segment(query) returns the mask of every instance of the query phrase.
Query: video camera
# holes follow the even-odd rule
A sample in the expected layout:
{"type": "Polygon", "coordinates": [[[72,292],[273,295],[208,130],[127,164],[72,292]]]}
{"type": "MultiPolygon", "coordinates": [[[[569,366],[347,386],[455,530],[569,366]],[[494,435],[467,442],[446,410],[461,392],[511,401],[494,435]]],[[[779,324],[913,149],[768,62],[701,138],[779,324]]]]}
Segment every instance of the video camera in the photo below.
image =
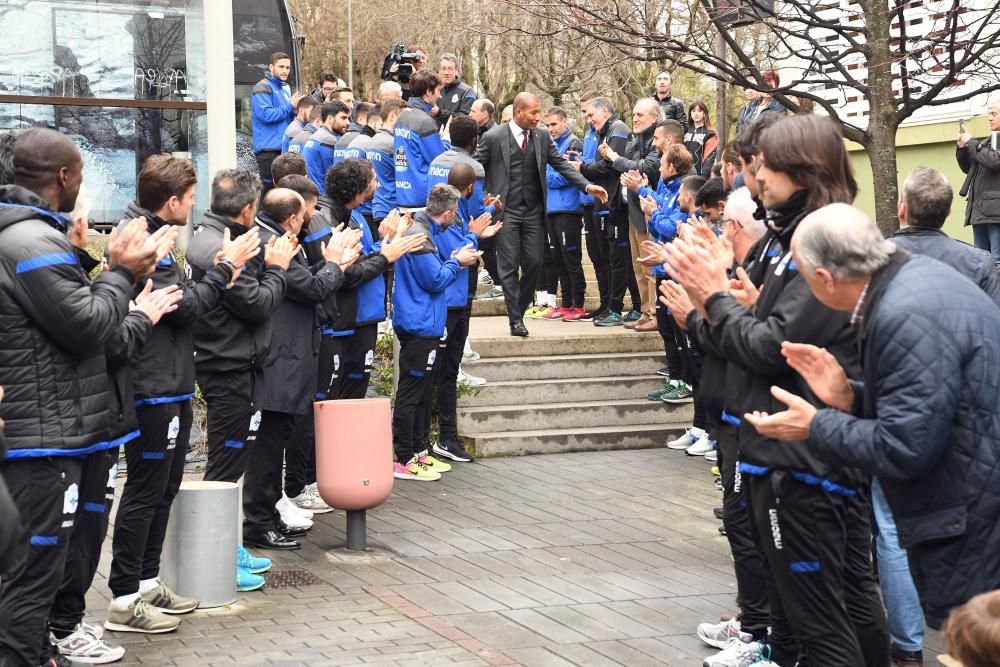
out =
{"type": "Polygon", "coordinates": [[[405,87],[408,83],[414,71],[413,63],[419,62],[420,56],[413,52],[407,52],[404,43],[397,43],[385,58],[382,67],[380,77],[383,81],[394,81],[405,87]]]}

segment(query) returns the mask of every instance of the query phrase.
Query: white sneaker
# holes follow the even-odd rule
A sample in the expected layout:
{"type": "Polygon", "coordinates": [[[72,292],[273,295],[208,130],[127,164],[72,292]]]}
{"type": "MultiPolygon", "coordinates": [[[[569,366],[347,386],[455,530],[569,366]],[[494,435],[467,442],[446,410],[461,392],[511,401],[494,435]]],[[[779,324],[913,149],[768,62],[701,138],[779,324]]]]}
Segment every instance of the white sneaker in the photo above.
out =
{"type": "Polygon", "coordinates": [[[312,521],[313,517],[313,512],[307,509],[301,508],[294,503],[283,493],[281,499],[276,503],[276,507],[282,520],[285,524],[290,526],[294,523],[300,521],[312,521]]]}
{"type": "Polygon", "coordinates": [[[707,461],[714,463],[718,461],[718,456],[717,449],[713,449],[704,455],[704,457],[707,461]]]}
{"type": "Polygon", "coordinates": [[[726,647],[731,639],[737,638],[746,643],[752,642],[752,637],[749,633],[741,632],[741,625],[738,619],[734,618],[728,621],[717,623],[702,623],[697,626],[697,637],[710,646],[721,649],[726,647]]]}
{"type": "Polygon", "coordinates": [[[472,362],[480,360],[481,357],[479,353],[475,351],[470,349],[469,351],[463,353],[462,362],[472,362]]]}
{"type": "Polygon", "coordinates": [[[707,434],[697,439],[697,441],[685,450],[685,453],[690,456],[702,456],[715,449],[715,442],[709,439],[707,434]]]}
{"type": "Polygon", "coordinates": [[[677,439],[667,442],[666,447],[670,449],[679,450],[685,450],[687,449],[698,441],[698,437],[692,434],[691,429],[687,429],[685,433],[677,439]]]}
{"type": "Polygon", "coordinates": [[[728,642],[723,650],[716,654],[708,657],[703,662],[703,667],[743,667],[747,665],[767,664],[766,657],[769,652],[768,648],[763,643],[754,641],[746,642],[734,637],[728,642]]]}
{"type": "Polygon", "coordinates": [[[302,494],[290,500],[300,508],[311,510],[315,514],[321,514],[330,512],[333,510],[321,497],[318,492],[318,485],[314,483],[306,486],[302,494]]]}
{"type": "Polygon", "coordinates": [[[457,378],[457,384],[461,384],[463,381],[468,383],[473,387],[481,387],[487,385],[487,380],[483,378],[468,374],[460,366],[457,378]]]}
{"type": "Polygon", "coordinates": [[[483,268],[478,271],[478,283],[485,285],[493,285],[493,280],[486,269],[483,268]]]}
{"type": "Polygon", "coordinates": [[[106,664],[120,660],[125,654],[124,647],[103,640],[103,629],[84,623],[80,623],[73,633],[61,640],[52,639],[62,656],[76,663],[91,664],[106,664]]]}

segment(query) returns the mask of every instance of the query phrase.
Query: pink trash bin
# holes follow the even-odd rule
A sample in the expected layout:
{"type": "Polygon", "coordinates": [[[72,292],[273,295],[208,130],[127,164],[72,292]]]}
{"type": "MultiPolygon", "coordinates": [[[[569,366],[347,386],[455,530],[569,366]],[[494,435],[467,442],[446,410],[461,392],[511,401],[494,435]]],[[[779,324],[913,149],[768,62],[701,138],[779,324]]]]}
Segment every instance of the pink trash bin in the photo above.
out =
{"type": "Polygon", "coordinates": [[[391,425],[391,407],[389,399],[360,399],[356,400],[321,401],[314,403],[317,479],[318,489],[324,501],[332,507],[347,511],[347,549],[364,550],[366,546],[365,511],[381,504],[391,495],[393,484],[393,459],[391,425]]]}

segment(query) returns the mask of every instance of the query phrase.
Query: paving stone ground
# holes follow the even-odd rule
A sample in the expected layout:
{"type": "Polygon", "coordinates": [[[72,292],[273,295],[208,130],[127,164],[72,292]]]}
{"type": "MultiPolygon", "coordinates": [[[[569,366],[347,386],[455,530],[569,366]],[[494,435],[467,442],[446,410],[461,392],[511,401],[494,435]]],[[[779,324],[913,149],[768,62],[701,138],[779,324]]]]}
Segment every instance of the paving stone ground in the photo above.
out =
{"type": "MultiPolygon", "coordinates": [[[[370,553],[352,554],[343,550],[345,521],[342,511],[322,515],[298,552],[274,554],[276,572],[303,570],[315,576],[319,583],[240,594],[235,606],[185,615],[179,632],[163,635],[108,634],[128,648],[123,665],[516,665],[554,667],[571,665],[694,666],[713,651],[693,636],[696,625],[734,609],[735,585],[727,544],[710,512],[722,498],[712,485],[707,463],[679,452],[658,449],[493,459],[458,466],[437,483],[398,482],[388,503],[368,514],[370,553]]],[[[106,582],[110,545],[108,541],[88,607],[92,622],[103,621],[109,598],[106,582]]],[[[927,645],[939,649],[939,637],[931,632],[927,645]]],[[[928,664],[934,664],[935,650],[928,650],[928,664]]]]}

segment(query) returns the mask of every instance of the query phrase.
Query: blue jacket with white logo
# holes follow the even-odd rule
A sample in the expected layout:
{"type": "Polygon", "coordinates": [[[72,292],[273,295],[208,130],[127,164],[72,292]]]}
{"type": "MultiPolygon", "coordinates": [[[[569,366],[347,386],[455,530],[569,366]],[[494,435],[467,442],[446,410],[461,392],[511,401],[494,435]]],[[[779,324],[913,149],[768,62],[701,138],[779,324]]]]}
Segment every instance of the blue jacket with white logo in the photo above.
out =
{"type": "Polygon", "coordinates": [[[399,117],[394,128],[394,152],[396,175],[396,193],[398,206],[412,208],[426,205],[427,189],[427,177],[430,165],[446,148],[438,133],[439,129],[438,125],[428,113],[431,107],[421,99],[411,98],[407,107],[399,117]]]}
{"type": "Polygon", "coordinates": [[[282,139],[281,151],[283,154],[289,152],[290,143],[294,138],[306,125],[296,117],[289,123],[285,129],[282,139]]]}
{"type": "Polygon", "coordinates": [[[334,164],[337,164],[345,158],[345,152],[353,140],[358,137],[360,133],[350,128],[345,134],[339,137],[334,149],[334,164]]]}
{"type": "Polygon", "coordinates": [[[423,210],[415,213],[413,225],[407,230],[406,235],[427,234],[427,241],[421,249],[403,256],[396,263],[392,300],[394,328],[418,336],[430,338],[440,338],[445,332],[447,313],[446,289],[458,279],[461,267],[455,258],[443,259],[433,240],[441,234],[433,229],[438,225],[428,217],[423,210]]]}
{"type": "MultiPolygon", "coordinates": [[[[585,163],[593,162],[597,156],[597,151],[599,143],[597,132],[594,128],[588,125],[583,139],[580,160],[585,163]]],[[[582,192],[578,192],[582,206],[592,206],[596,203],[593,196],[582,192]]]]}
{"type": "Polygon", "coordinates": [[[366,151],[366,158],[372,165],[376,174],[378,185],[372,203],[372,214],[375,220],[383,220],[391,210],[397,206],[396,197],[395,168],[393,134],[390,130],[379,130],[371,140],[370,144],[366,151]]]}
{"type": "Polygon", "coordinates": [[[302,154],[306,162],[308,176],[318,187],[321,194],[325,194],[325,174],[334,163],[334,152],[339,136],[329,131],[326,127],[322,125],[303,146],[302,154]]]}
{"type": "MultiPolygon", "coordinates": [[[[679,226],[685,222],[687,217],[680,209],[678,205],[678,196],[682,180],[682,176],[676,176],[665,182],[661,181],[655,192],[647,186],[640,187],[638,194],[640,198],[651,197],[657,202],[659,208],[653,212],[646,224],[647,229],[652,240],[661,243],[671,242],[675,238],[679,226]]],[[[659,276],[666,275],[663,267],[659,265],[653,268],[654,275],[659,276]]]]}
{"type": "MultiPolygon", "coordinates": [[[[341,159],[358,159],[367,161],[367,151],[373,139],[364,133],[357,133],[343,150],[341,159]]],[[[357,209],[362,215],[367,216],[372,215],[373,206],[371,201],[365,201],[357,209]]]]}
{"type": "MultiPolygon", "coordinates": [[[[372,279],[361,283],[357,293],[357,311],[355,323],[357,327],[382,321],[386,318],[385,299],[386,295],[385,281],[380,275],[372,279]]],[[[363,255],[376,254],[381,247],[381,242],[375,242],[368,224],[358,209],[354,209],[351,213],[349,227],[362,230],[363,234],[361,241],[363,255]]]]}
{"type": "Polygon", "coordinates": [[[294,116],[294,108],[291,102],[291,92],[289,86],[269,73],[254,86],[251,97],[251,122],[254,152],[272,150],[277,151],[282,150],[285,129],[294,116]]]}
{"type": "MultiPolygon", "coordinates": [[[[567,182],[564,177],[549,165],[546,165],[546,176],[548,189],[546,207],[547,213],[582,213],[581,192],[573,185],[567,182]]],[[[581,151],[582,147],[580,140],[568,130],[554,142],[557,152],[562,155],[569,151],[581,151]]]]}
{"type": "Polygon", "coordinates": [[[293,137],[289,143],[287,152],[296,153],[301,154],[305,144],[317,130],[317,127],[310,123],[306,123],[300,131],[293,137]]]}

